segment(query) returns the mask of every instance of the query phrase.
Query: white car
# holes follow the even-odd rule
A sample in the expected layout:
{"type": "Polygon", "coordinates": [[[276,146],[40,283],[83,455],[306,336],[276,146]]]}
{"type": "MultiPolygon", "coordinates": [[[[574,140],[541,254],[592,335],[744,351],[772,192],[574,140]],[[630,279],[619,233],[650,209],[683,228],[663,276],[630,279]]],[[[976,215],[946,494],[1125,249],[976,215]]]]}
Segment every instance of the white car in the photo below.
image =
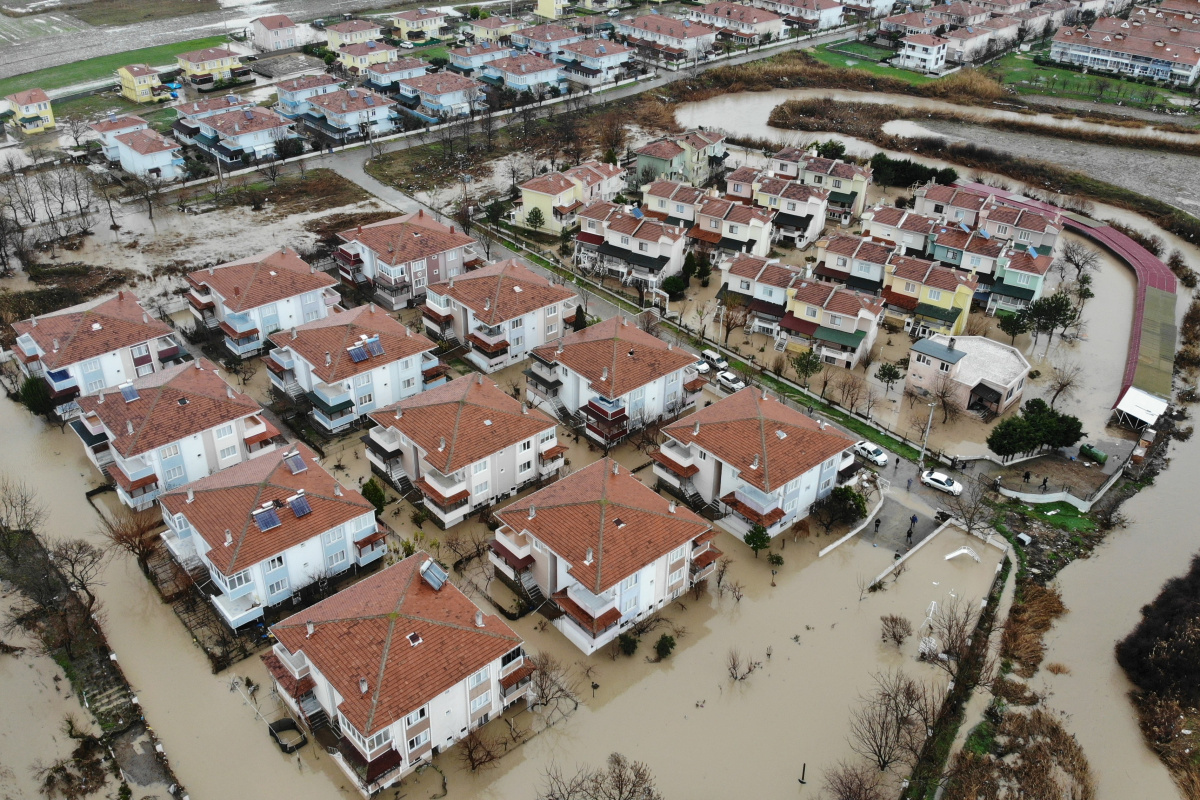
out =
{"type": "Polygon", "coordinates": [[[921,473],[921,482],[926,485],[955,496],[960,496],[963,490],[963,485],[943,473],[937,472],[931,470],[921,473]]]}
{"type": "Polygon", "coordinates": [[[727,371],[718,372],[717,379],[719,384],[728,391],[739,391],[746,388],[746,383],[735,374],[727,371]]]}
{"type": "Polygon", "coordinates": [[[710,366],[705,360],[699,360],[690,367],[699,374],[706,375],[710,372],[710,366]]]}
{"type": "Polygon", "coordinates": [[[878,466],[883,467],[887,466],[888,462],[888,455],[882,448],[877,445],[864,440],[857,443],[853,446],[853,451],[867,461],[878,466]]]}
{"type": "Polygon", "coordinates": [[[403,49],[412,49],[415,47],[413,43],[409,41],[400,41],[398,46],[403,49]]]}
{"type": "Polygon", "coordinates": [[[620,15],[621,11],[618,9],[611,9],[607,14],[607,16],[612,17],[616,17],[620,15]]]}

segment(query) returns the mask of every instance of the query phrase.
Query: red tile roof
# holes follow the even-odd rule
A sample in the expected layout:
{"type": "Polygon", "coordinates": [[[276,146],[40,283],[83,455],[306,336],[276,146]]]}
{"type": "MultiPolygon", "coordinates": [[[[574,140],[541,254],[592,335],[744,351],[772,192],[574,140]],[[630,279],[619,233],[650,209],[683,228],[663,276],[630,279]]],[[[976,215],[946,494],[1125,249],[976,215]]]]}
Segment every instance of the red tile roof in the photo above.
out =
{"type": "Polygon", "coordinates": [[[816,421],[769,396],[764,398],[762,390],[749,387],[711,405],[703,408],[667,427],[665,431],[670,437],[686,444],[694,444],[737,470],[742,480],[765,492],[772,492],[852,445],[854,440],[830,427],[822,429],[816,421]],[[756,456],[758,466],[752,469],[756,456]]]}
{"type": "Polygon", "coordinates": [[[181,103],[173,107],[181,116],[193,116],[210,112],[236,110],[254,105],[252,101],[233,94],[219,97],[210,97],[190,102],[181,103]]]}
{"type": "Polygon", "coordinates": [[[379,41],[368,41],[364,42],[354,42],[343,45],[338,48],[338,52],[351,56],[366,56],[375,53],[397,51],[398,48],[385,42],[379,41]]]}
{"type": "Polygon", "coordinates": [[[614,399],[693,363],[696,358],[682,349],[672,349],[668,344],[619,317],[612,318],[567,335],[557,345],[551,344],[534,350],[537,355],[549,362],[557,362],[578,373],[589,382],[592,389],[602,395],[614,399]]]}
{"type": "Polygon", "coordinates": [[[105,389],[96,395],[78,398],[82,416],[98,418],[110,432],[109,445],[125,458],[133,457],[209,429],[260,412],[260,405],[250,397],[233,389],[216,371],[216,365],[202,357],[197,361],[176,365],[137,379],[131,383],[138,393],[138,399],[126,402],[119,387],[105,389]]]}
{"type": "Polygon", "coordinates": [[[648,143],[634,152],[638,155],[643,155],[664,160],[670,160],[674,158],[685,151],[680,145],[669,139],[665,139],[648,143]]]}
{"type": "Polygon", "coordinates": [[[375,253],[376,257],[385,263],[393,265],[402,264],[475,243],[474,239],[460,232],[453,226],[444,225],[421,211],[365,226],[340,232],[338,236],[346,242],[357,241],[375,253]]]}
{"type": "Polygon", "coordinates": [[[229,58],[236,58],[237,54],[227,48],[219,47],[191,51],[177,55],[177,59],[194,64],[201,64],[208,61],[229,58]]]}
{"type": "MultiPolygon", "coordinates": [[[[278,331],[269,338],[276,347],[289,349],[308,363],[313,374],[321,381],[329,383],[347,378],[436,348],[436,344],[424,336],[410,331],[389,315],[371,304],[328,316],[299,326],[292,332],[278,331]],[[349,355],[348,348],[361,342],[363,337],[377,337],[385,353],[381,356],[372,356],[356,363],[349,355]],[[330,364],[326,365],[325,354],[330,356],[330,364]]],[[[263,360],[273,360],[267,355],[263,360]]]]}
{"type": "Polygon", "coordinates": [[[157,71],[147,64],[130,64],[122,67],[121,69],[125,69],[129,74],[135,77],[143,76],[153,74],[157,74],[157,71]]]}
{"type": "Polygon", "coordinates": [[[116,295],[85,310],[69,309],[44,316],[13,323],[13,328],[17,335],[29,334],[43,351],[41,360],[47,369],[54,369],[103,355],[123,348],[150,341],[172,333],[172,328],[146,312],[134,294],[123,291],[116,295]]]}
{"type": "Polygon", "coordinates": [[[570,43],[562,46],[561,49],[566,52],[589,58],[597,58],[608,56],[617,55],[628,52],[632,52],[633,48],[629,47],[608,39],[591,39],[578,42],[570,43]]]}
{"type": "Polygon", "coordinates": [[[236,312],[257,307],[309,292],[336,285],[337,281],[324,273],[313,269],[299,257],[295,250],[285,247],[189,274],[189,281],[195,284],[209,286],[220,298],[227,309],[236,312]]]}
{"type": "Polygon", "coordinates": [[[560,172],[552,172],[543,175],[537,176],[521,184],[519,188],[548,195],[556,195],[574,188],[576,184],[560,172]]]}
{"type": "Polygon", "coordinates": [[[444,475],[449,475],[490,455],[555,427],[555,421],[539,410],[531,410],[498,388],[491,379],[472,373],[369,414],[377,424],[398,430],[425,452],[424,459],[444,475]]]}
{"type": "Polygon", "coordinates": [[[1015,248],[1010,250],[1005,255],[1010,259],[1006,269],[1030,273],[1042,276],[1046,274],[1052,265],[1053,261],[1052,257],[1048,255],[1031,256],[1026,248],[1015,248]]]}
{"type": "Polygon", "coordinates": [[[416,710],[522,644],[522,640],[496,615],[483,613],[483,627],[476,627],[478,607],[452,583],[445,583],[439,591],[432,588],[420,575],[420,567],[430,557],[420,550],[404,560],[271,627],[272,634],[291,653],[303,652],[310,663],[328,680],[343,699],[338,709],[363,736],[370,736],[416,710]],[[410,633],[419,636],[419,645],[410,645],[410,633]],[[367,680],[367,692],[361,692],[359,679],[367,680]],[[311,636],[306,632],[309,622],[315,627],[311,636]]]}
{"type": "Polygon", "coordinates": [[[679,40],[716,35],[716,30],[706,25],[676,19],[660,15],[642,15],[631,21],[623,21],[618,24],[618,28],[631,28],[636,32],[643,32],[660,35],[664,37],[679,40]]]}
{"type": "Polygon", "coordinates": [[[235,137],[255,132],[288,127],[293,123],[270,109],[254,106],[250,106],[241,109],[213,115],[200,120],[201,124],[212,128],[224,136],[235,137]]]}
{"type": "MultiPolygon", "coordinates": [[[[368,71],[380,74],[387,74],[421,68],[426,70],[431,66],[430,63],[414,57],[404,57],[396,60],[379,63],[368,66],[368,71]]],[[[453,73],[443,73],[448,75],[453,73]]]]}
{"type": "Polygon", "coordinates": [[[118,135],[115,137],[117,141],[129,147],[136,152],[143,155],[148,155],[156,153],[182,149],[183,145],[173,140],[168,139],[155,131],[148,129],[142,129],[118,135]]]}
{"type": "Polygon", "coordinates": [[[327,30],[331,30],[339,33],[346,34],[364,31],[373,30],[377,31],[381,30],[381,25],[375,22],[362,19],[353,19],[326,26],[327,30]]]}
{"type": "Polygon", "coordinates": [[[396,103],[392,99],[363,88],[343,89],[310,97],[309,103],[329,113],[346,113],[363,111],[369,108],[386,108],[396,103]]]}
{"type": "Polygon", "coordinates": [[[447,16],[445,12],[436,9],[432,10],[425,8],[417,8],[393,13],[393,18],[398,19],[403,19],[409,21],[418,21],[430,19],[442,19],[447,16]]]}
{"type": "Polygon", "coordinates": [[[686,508],[673,504],[638,480],[630,471],[607,457],[513,503],[496,513],[498,519],[515,531],[526,530],[569,564],[568,573],[594,594],[600,594],[642,568],[708,531],[711,525],[686,508]],[[590,563],[585,563],[589,548],[593,556],[590,563]],[[531,507],[535,517],[529,519],[531,507]]]}
{"type": "Polygon", "coordinates": [[[291,92],[337,84],[341,82],[332,75],[323,73],[305,75],[283,81],[277,84],[276,89],[291,92]]]}
{"type": "Polygon", "coordinates": [[[548,280],[526,268],[514,259],[508,259],[428,287],[430,292],[450,297],[471,309],[476,319],[486,324],[491,325],[531,313],[550,305],[567,301],[576,297],[576,292],[559,285],[551,284],[548,280]]]}
{"type": "Polygon", "coordinates": [[[287,16],[282,14],[264,16],[254,20],[269,30],[274,30],[295,27],[295,23],[287,16]]]}
{"type": "Polygon", "coordinates": [[[578,33],[553,23],[548,23],[523,29],[516,32],[514,36],[523,37],[540,42],[547,43],[562,41],[566,39],[580,37],[578,33]]]}
{"type": "Polygon", "coordinates": [[[122,130],[139,126],[147,126],[148,124],[145,120],[135,115],[123,115],[105,119],[92,123],[88,126],[99,133],[122,130]]]}

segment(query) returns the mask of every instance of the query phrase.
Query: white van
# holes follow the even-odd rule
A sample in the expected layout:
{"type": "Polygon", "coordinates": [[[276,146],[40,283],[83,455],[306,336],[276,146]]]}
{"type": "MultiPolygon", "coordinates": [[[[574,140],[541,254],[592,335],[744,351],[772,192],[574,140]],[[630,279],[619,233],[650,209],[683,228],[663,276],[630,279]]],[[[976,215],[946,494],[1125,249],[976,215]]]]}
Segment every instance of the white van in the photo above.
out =
{"type": "Polygon", "coordinates": [[[723,371],[729,368],[728,362],[715,351],[711,349],[706,349],[701,352],[702,359],[710,364],[718,370],[723,371]]]}

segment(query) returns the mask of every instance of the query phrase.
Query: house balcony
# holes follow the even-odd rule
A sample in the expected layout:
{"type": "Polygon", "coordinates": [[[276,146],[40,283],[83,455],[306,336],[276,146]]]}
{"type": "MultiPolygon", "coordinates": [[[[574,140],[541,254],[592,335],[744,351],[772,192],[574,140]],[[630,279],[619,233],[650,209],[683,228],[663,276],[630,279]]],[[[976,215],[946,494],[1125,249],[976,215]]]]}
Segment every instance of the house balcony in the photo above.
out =
{"type": "Polygon", "coordinates": [[[248,593],[235,598],[222,594],[212,596],[211,600],[223,620],[231,629],[236,629],[262,617],[264,608],[253,593],[248,593]]]}
{"type": "Polygon", "coordinates": [[[468,357],[482,369],[486,371],[490,371],[505,363],[509,352],[509,343],[500,329],[493,329],[489,332],[487,328],[480,326],[466,337],[471,347],[468,357]]]}
{"type": "Polygon", "coordinates": [[[160,363],[165,364],[170,364],[183,360],[186,353],[173,336],[164,336],[156,341],[156,354],[160,363]]]}
{"type": "Polygon", "coordinates": [[[445,484],[440,482],[447,480],[431,470],[415,483],[416,488],[422,493],[427,507],[447,525],[455,523],[462,514],[462,510],[470,505],[470,493],[466,486],[465,481],[461,481],[456,484],[463,486],[461,490],[449,492],[445,484]]]}
{"type": "Polygon", "coordinates": [[[52,398],[57,402],[60,398],[65,397],[69,394],[73,396],[79,394],[79,383],[65,368],[59,370],[48,370],[45,374],[45,379],[50,388],[52,398]]]}
{"type": "Polygon", "coordinates": [[[569,589],[553,594],[552,599],[565,614],[554,622],[555,626],[575,644],[586,653],[591,653],[615,637],[621,617],[614,599],[605,603],[596,602],[588,603],[589,598],[597,602],[606,598],[597,598],[582,588],[572,591],[577,584],[573,584],[569,589]],[[577,598],[584,598],[584,604],[580,603],[577,598]]]}
{"type": "Polygon", "coordinates": [[[369,282],[363,271],[363,259],[357,243],[341,245],[333,250],[332,257],[337,262],[341,279],[351,285],[361,285],[369,282]]]}
{"type": "Polygon", "coordinates": [[[177,563],[186,568],[193,568],[201,563],[194,546],[194,532],[189,528],[179,534],[168,526],[161,534],[162,539],[173,559],[177,563]]]}
{"type": "Polygon", "coordinates": [[[601,397],[595,397],[580,409],[586,419],[586,433],[604,446],[609,446],[623,439],[629,433],[629,419],[624,404],[619,402],[609,401],[601,397]]]}
{"type": "Polygon", "coordinates": [[[506,707],[520,698],[526,695],[529,690],[532,676],[535,670],[534,666],[523,658],[508,665],[509,671],[501,675],[499,681],[501,689],[501,695],[503,702],[506,707]]]}
{"type": "Polygon", "coordinates": [[[318,383],[311,392],[305,393],[312,406],[311,418],[327,433],[337,433],[350,427],[358,418],[350,393],[341,386],[322,383],[318,383]]]}
{"type": "Polygon", "coordinates": [[[690,568],[690,575],[693,583],[706,579],[715,572],[717,562],[723,554],[719,549],[708,545],[699,553],[694,552],[690,568]]]}
{"type": "Polygon", "coordinates": [[[485,260],[473,247],[464,247],[462,256],[464,267],[468,270],[476,269],[484,264],[485,260]]]}
{"type": "Polygon", "coordinates": [[[89,424],[86,418],[80,418],[69,422],[72,428],[82,441],[89,459],[100,471],[115,461],[110,447],[108,436],[103,427],[97,424],[94,430],[89,424]]]}
{"type": "Polygon", "coordinates": [[[382,558],[387,552],[386,533],[384,529],[377,527],[354,541],[356,563],[361,566],[374,562],[382,558]]]}
{"type": "Polygon", "coordinates": [[[539,471],[544,474],[557,470],[565,463],[565,454],[568,449],[566,445],[556,444],[539,453],[539,471]]]}
{"type": "Polygon", "coordinates": [[[226,347],[235,355],[244,356],[258,351],[262,345],[262,338],[260,332],[252,318],[246,313],[231,313],[218,323],[218,327],[226,335],[225,342],[226,347]]]}
{"type": "Polygon", "coordinates": [[[651,453],[651,458],[655,463],[655,473],[667,479],[676,485],[680,485],[683,481],[691,478],[699,473],[699,467],[693,454],[690,445],[683,445],[676,441],[668,439],[656,452],[651,453]]]}
{"type": "Polygon", "coordinates": [[[342,299],[340,294],[332,288],[327,288],[323,290],[321,298],[324,305],[328,308],[340,305],[342,299]]]}
{"type": "Polygon", "coordinates": [[[448,381],[449,366],[435,357],[430,357],[422,354],[421,366],[422,372],[422,380],[425,389],[431,388],[442,385],[448,381]]]}
{"type": "Polygon", "coordinates": [[[762,525],[772,536],[779,532],[778,527],[786,514],[780,504],[780,500],[777,496],[763,492],[751,486],[743,484],[740,488],[720,498],[720,502],[726,506],[735,515],[750,525],[762,525]]]}
{"type": "Polygon", "coordinates": [[[123,465],[114,462],[107,470],[115,485],[118,497],[126,506],[139,510],[145,510],[155,502],[162,489],[153,467],[137,459],[123,461],[123,465]]]}
{"type": "Polygon", "coordinates": [[[504,524],[494,532],[494,542],[498,543],[507,555],[520,562],[522,569],[532,563],[532,551],[530,538],[522,532],[516,531],[504,524]]]}
{"type": "Polygon", "coordinates": [[[245,423],[244,442],[250,458],[254,458],[263,454],[271,452],[275,449],[275,439],[280,436],[279,430],[259,414],[248,417],[245,423]]]}
{"type": "Polygon", "coordinates": [[[563,384],[562,380],[556,376],[557,368],[532,352],[532,357],[530,365],[523,373],[527,379],[527,388],[539,396],[549,399],[557,396],[563,384]]]}
{"type": "Polygon", "coordinates": [[[275,644],[272,649],[273,654],[292,677],[297,680],[309,676],[311,669],[307,658],[298,653],[293,656],[282,644],[275,644]]]}

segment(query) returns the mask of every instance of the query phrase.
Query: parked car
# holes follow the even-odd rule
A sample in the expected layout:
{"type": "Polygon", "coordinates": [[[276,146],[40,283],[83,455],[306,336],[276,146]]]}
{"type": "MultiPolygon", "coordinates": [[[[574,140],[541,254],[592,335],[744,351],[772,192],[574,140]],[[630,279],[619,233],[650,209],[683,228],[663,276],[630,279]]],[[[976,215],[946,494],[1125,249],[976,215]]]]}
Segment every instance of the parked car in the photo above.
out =
{"type": "Polygon", "coordinates": [[[712,366],[719,370],[728,370],[729,366],[728,362],[717,352],[711,349],[706,349],[701,352],[701,358],[712,366]]]}
{"type": "Polygon", "coordinates": [[[403,40],[399,42],[398,46],[403,49],[414,49],[414,44],[409,41],[403,41],[403,40]]]}
{"type": "Polygon", "coordinates": [[[746,383],[735,374],[727,371],[718,372],[717,379],[719,384],[724,388],[729,391],[735,392],[740,390],[746,388],[746,383]]]}
{"type": "Polygon", "coordinates": [[[607,16],[612,17],[618,17],[621,13],[620,9],[611,9],[607,14],[607,16]]]}
{"type": "Polygon", "coordinates": [[[271,737],[285,754],[291,754],[307,743],[307,736],[299,728],[294,720],[289,717],[269,723],[268,728],[271,737]]]}
{"type": "Polygon", "coordinates": [[[867,461],[878,466],[883,467],[887,466],[888,462],[888,457],[886,452],[879,446],[864,440],[857,443],[853,446],[853,451],[867,461]]]}
{"type": "Polygon", "coordinates": [[[963,485],[946,475],[942,473],[930,470],[921,473],[921,482],[926,485],[955,496],[960,496],[963,490],[963,485]]]}
{"type": "Polygon", "coordinates": [[[711,368],[708,362],[704,360],[699,360],[690,367],[699,374],[705,375],[709,373],[711,368]]]}

